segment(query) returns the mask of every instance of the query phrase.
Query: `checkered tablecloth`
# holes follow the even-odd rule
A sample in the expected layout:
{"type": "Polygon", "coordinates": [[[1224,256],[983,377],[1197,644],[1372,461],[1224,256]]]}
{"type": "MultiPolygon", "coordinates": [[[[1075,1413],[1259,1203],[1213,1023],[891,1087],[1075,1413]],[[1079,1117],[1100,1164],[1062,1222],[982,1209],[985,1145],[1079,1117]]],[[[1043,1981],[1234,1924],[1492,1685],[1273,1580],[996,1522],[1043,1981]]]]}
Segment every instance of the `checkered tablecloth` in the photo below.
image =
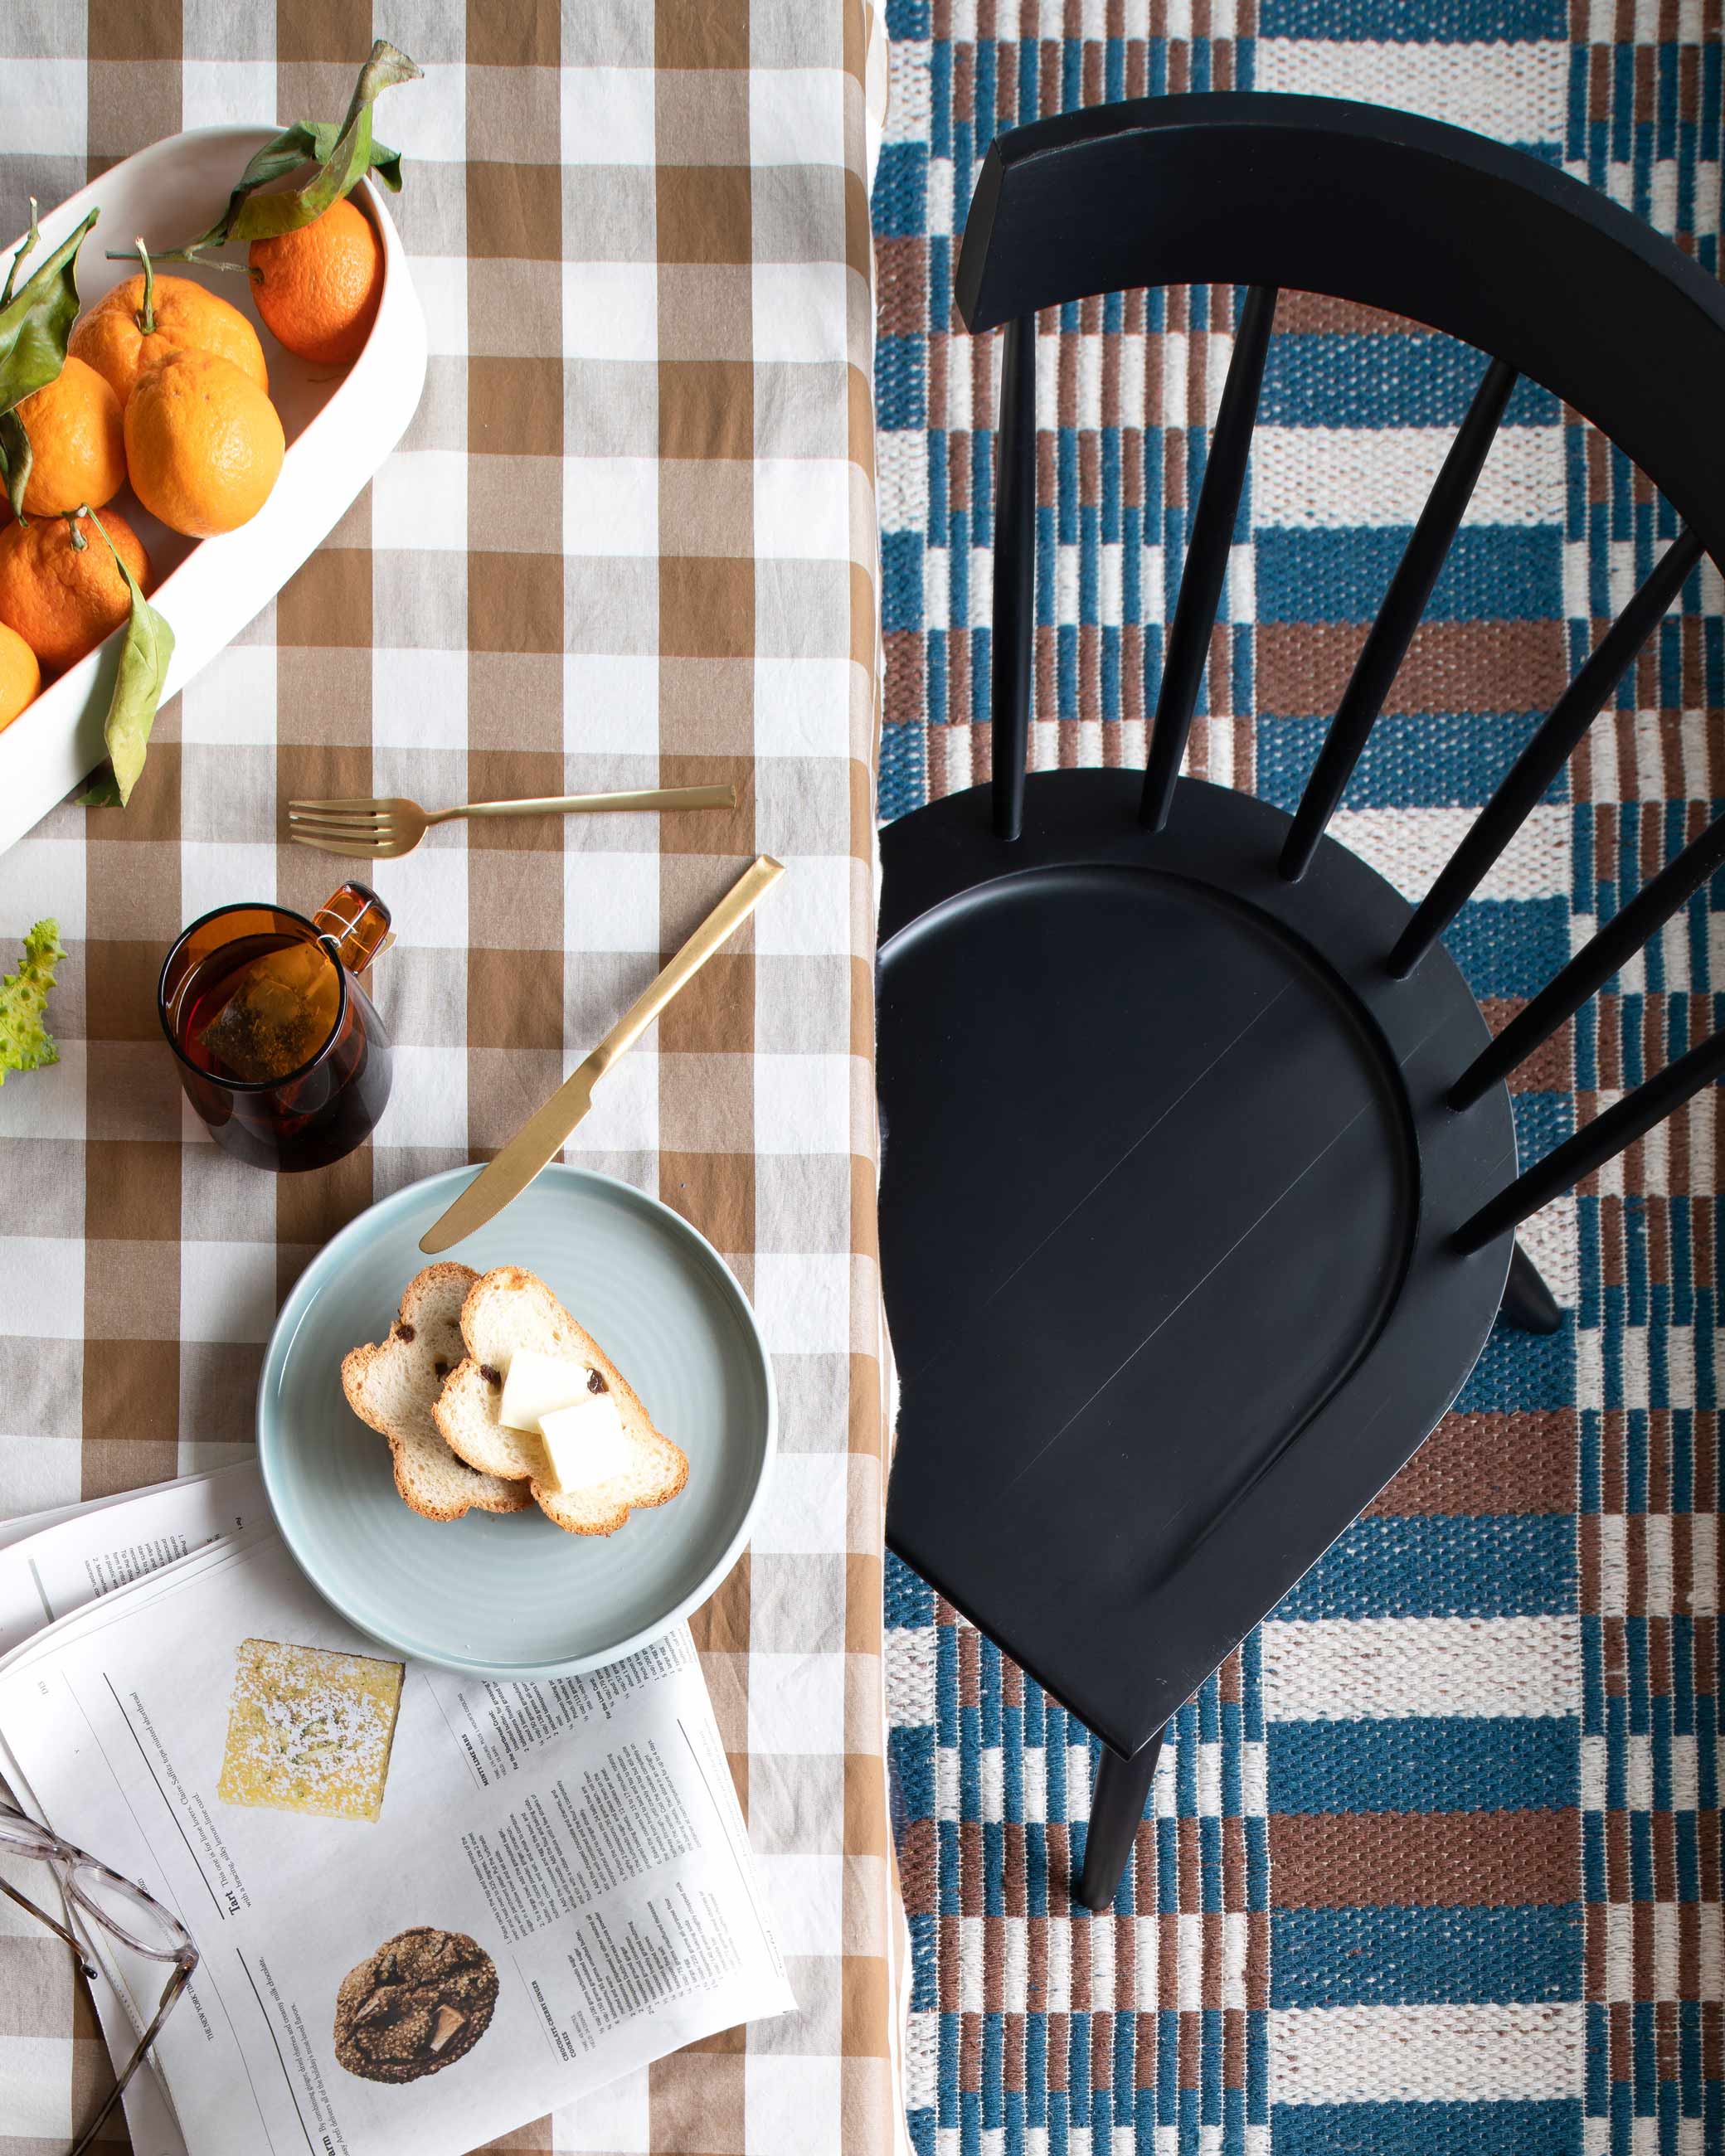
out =
{"type": "MultiPolygon", "coordinates": [[[[798,2014],[708,2043],[498,2145],[513,2149],[873,2156],[901,2132],[891,2059],[897,1907],[889,1856],[881,1676],[882,1394],[875,1262],[871,978],[877,623],[868,175],[877,48],[860,0],[28,0],[0,9],[0,225],[181,127],[339,116],[371,38],[387,34],[426,70],[379,110],[379,131],[408,159],[398,218],[429,321],[432,356],[424,401],[403,444],[276,602],[159,718],[147,771],[126,813],[61,808],[0,860],[0,949],[52,913],[70,951],[51,1008],[60,1062],[0,1091],[0,1512],[18,1512],[215,1465],[248,1450],[261,1349],[282,1295],[321,1243],[374,1198],[495,1147],[552,1090],[758,850],[786,861],[789,881],[610,1078],[570,1156],[652,1190],[706,1232],[751,1294],[775,1357],[783,1449],[752,1551],[696,1621],[706,1674],[789,1959],[798,2014]],[[377,793],[444,801],[723,779],[742,788],[737,814],[454,829],[375,874],[401,933],[375,984],[398,1045],[393,1097],[373,1143],[331,1170],[279,1179],[232,1163],[185,1111],[152,1006],[161,955],[182,922],[231,898],[315,906],[343,865],[278,843],[289,797],[377,793]]],[[[105,2069],[63,1948],[0,1915],[0,2156],[62,2150],[105,2069]]]]}

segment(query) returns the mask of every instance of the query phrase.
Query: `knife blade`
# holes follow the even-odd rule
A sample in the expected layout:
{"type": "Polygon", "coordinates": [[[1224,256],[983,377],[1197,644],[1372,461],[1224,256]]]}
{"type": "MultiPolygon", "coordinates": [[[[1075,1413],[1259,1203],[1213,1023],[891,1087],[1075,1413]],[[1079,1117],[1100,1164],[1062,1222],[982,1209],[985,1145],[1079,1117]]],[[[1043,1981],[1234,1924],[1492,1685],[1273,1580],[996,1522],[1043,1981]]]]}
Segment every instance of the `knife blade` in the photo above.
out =
{"type": "Polygon", "coordinates": [[[514,1199],[558,1152],[591,1107],[595,1086],[702,966],[732,937],[785,872],[782,863],[762,855],[721,900],[611,1030],[548,1101],[528,1119],[420,1239],[419,1248],[429,1255],[443,1252],[487,1222],[514,1199]]]}

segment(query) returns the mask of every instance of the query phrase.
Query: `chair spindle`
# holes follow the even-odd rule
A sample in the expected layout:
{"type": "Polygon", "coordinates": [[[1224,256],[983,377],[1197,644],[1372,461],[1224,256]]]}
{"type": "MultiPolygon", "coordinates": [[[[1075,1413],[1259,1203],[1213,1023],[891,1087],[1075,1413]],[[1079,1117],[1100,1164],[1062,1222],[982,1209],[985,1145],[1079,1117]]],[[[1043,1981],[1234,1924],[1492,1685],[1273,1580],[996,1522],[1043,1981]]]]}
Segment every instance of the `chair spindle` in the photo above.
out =
{"type": "Polygon", "coordinates": [[[1603,927],[1494,1039],[1458,1080],[1447,1098],[1452,1108],[1470,1106],[1494,1082],[1517,1067],[1662,927],[1704,882],[1725,864],[1725,815],[1719,817],[1654,877],[1603,927]]]}
{"type": "Polygon", "coordinates": [[[1034,314],[1012,319],[1004,328],[996,445],[991,687],[993,824],[997,837],[1015,841],[1021,833],[1033,689],[1035,608],[1036,502],[1035,319],[1034,314]]]}
{"type": "Polygon", "coordinates": [[[1507,362],[1491,359],[1444,460],[1359,654],[1308,782],[1281,855],[1280,873],[1291,882],[1302,877],[1350,778],[1417,629],[1493,441],[1518,374],[1507,362]]]}
{"type": "Polygon", "coordinates": [[[1686,527],[1673,542],[1600,640],[1499,785],[1418,907],[1391,954],[1389,970],[1397,978],[1405,978],[1449,926],[1558,774],[1702,557],[1702,543],[1686,527]]]}
{"type": "Polygon", "coordinates": [[[1241,311],[1195,513],[1166,655],[1147,758],[1139,821],[1146,829],[1159,831],[1166,820],[1185,749],[1219,605],[1246,469],[1277,296],[1276,286],[1250,286],[1241,311]]]}
{"type": "Polygon", "coordinates": [[[1638,1087],[1527,1169],[1455,1231],[1453,1245],[1462,1253],[1477,1250],[1614,1158],[1712,1081],[1725,1075],[1725,1029],[1721,1029],[1638,1087]]]}

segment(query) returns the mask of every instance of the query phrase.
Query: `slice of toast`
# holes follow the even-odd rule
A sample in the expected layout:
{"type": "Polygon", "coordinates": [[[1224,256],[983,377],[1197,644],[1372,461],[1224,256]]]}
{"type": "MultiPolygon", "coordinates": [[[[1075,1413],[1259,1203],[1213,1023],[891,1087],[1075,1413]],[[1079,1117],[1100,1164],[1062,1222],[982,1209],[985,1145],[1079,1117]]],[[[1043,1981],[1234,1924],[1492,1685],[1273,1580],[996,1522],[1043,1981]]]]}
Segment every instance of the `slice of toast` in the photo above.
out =
{"type": "Polygon", "coordinates": [[[397,1488],[407,1504],[429,1519],[449,1522],[475,1507],[500,1512],[520,1511],[532,1502],[526,1481],[479,1472],[453,1454],[439,1433],[432,1412],[446,1377],[461,1361],[465,1352],[459,1319],[464,1300],[480,1276],[465,1265],[446,1261],[429,1266],[416,1276],[403,1290],[398,1317],[382,1343],[357,1347],[345,1357],[341,1370],[344,1392],[356,1414],[389,1441],[397,1488]]]}
{"type": "Polygon", "coordinates": [[[657,1507],[679,1494],[687,1480],[689,1462],[681,1449],[656,1430],[637,1395],[591,1335],[567,1312],[543,1281],[520,1267],[503,1267],[480,1277],[463,1303],[460,1321],[468,1358],[451,1372],[435,1406],[435,1424],[452,1450],[472,1466],[490,1476],[530,1478],[531,1496],[548,1517],[567,1532],[607,1536],[624,1524],[632,1508],[657,1507]],[[636,1459],[630,1471],[578,1490],[557,1491],[536,1478],[545,1463],[541,1440],[503,1426],[500,1416],[503,1383],[514,1355],[524,1350],[562,1356],[597,1371],[614,1396],[636,1459]]]}

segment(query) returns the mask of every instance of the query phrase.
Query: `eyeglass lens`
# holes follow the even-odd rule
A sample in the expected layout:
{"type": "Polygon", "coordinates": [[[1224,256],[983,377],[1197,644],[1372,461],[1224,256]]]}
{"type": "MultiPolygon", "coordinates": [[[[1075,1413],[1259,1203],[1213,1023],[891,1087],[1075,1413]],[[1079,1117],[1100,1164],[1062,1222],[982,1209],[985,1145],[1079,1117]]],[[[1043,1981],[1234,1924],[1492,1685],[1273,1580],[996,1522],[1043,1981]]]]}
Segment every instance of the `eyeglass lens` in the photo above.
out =
{"type": "Polygon", "coordinates": [[[90,1858],[83,1858],[73,1866],[67,1879],[71,1895],[82,1908],[134,1949],[155,1958],[177,1955],[189,1941],[176,1919],[139,1887],[90,1858]]]}

